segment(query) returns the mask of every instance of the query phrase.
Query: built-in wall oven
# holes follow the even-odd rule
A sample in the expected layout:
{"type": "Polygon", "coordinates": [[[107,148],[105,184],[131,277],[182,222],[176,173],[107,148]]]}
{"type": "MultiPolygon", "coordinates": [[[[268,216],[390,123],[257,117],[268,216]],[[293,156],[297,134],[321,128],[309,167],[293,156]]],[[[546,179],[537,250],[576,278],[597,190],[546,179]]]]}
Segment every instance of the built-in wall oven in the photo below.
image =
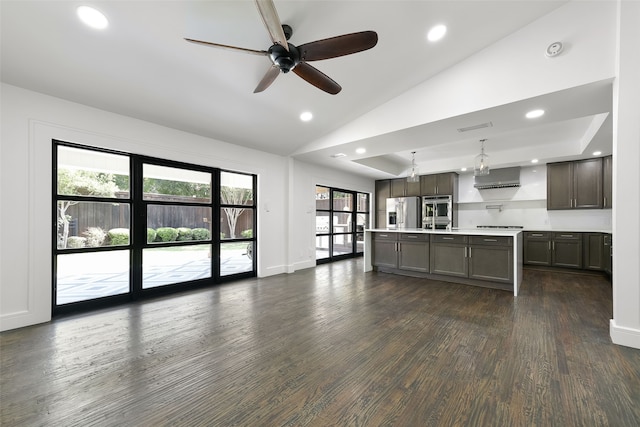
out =
{"type": "Polygon", "coordinates": [[[424,196],[422,200],[422,224],[424,229],[449,229],[455,226],[454,221],[453,202],[451,196],[424,196]]]}

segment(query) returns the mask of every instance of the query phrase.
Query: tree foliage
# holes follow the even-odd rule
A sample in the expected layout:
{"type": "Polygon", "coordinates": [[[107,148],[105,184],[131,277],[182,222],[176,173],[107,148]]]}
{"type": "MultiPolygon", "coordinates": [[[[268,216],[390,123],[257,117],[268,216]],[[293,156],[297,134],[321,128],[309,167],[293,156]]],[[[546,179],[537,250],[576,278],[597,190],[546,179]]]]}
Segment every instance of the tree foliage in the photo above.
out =
{"type": "Polygon", "coordinates": [[[143,193],[157,194],[203,198],[211,198],[211,188],[210,184],[158,179],[154,178],[144,178],[143,183],[143,193]]]}
{"type": "MultiPolygon", "coordinates": [[[[57,189],[59,195],[90,196],[112,197],[119,190],[113,174],[80,170],[59,169],[57,176],[57,189]]],[[[69,234],[69,224],[70,218],[66,213],[69,207],[78,203],[77,201],[62,200],[58,202],[58,223],[62,225],[62,234],[60,235],[59,248],[66,248],[69,234]]]]}
{"type": "MultiPolygon", "coordinates": [[[[253,198],[253,192],[251,189],[235,187],[223,186],[222,185],[220,194],[222,203],[228,205],[246,205],[253,198]]],[[[237,220],[245,209],[244,208],[230,207],[223,207],[223,209],[226,214],[230,232],[230,238],[236,238],[236,228],[237,220]]]]}

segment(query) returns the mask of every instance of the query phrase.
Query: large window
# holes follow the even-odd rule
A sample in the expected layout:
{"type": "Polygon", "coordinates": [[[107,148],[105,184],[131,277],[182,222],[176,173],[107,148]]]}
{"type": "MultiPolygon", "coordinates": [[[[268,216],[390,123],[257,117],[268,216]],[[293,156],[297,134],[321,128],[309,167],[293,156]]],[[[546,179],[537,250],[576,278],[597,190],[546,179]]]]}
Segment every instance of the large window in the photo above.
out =
{"type": "Polygon", "coordinates": [[[96,303],[135,298],[150,293],[216,283],[224,279],[256,275],[255,231],[256,211],[255,193],[257,176],[84,147],[55,141],[54,146],[54,302],[54,312],[96,303]]]}
{"type": "Polygon", "coordinates": [[[368,227],[369,221],[369,194],[317,185],[316,190],[316,261],[325,262],[363,254],[364,229],[368,227]]]}

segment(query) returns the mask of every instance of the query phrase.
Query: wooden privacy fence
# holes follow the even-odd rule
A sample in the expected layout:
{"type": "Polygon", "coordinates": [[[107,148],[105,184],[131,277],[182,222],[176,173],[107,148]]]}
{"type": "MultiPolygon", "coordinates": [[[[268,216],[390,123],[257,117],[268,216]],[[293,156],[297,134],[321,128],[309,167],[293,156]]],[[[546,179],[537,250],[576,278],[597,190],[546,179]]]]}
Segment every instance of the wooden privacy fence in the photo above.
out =
{"type": "MultiPolygon", "coordinates": [[[[106,203],[82,202],[68,208],[67,213],[71,218],[70,236],[79,236],[90,227],[99,227],[106,231],[115,228],[130,228],[130,212],[128,204],[116,203],[106,203]]],[[[147,227],[155,229],[162,227],[171,227],[204,228],[211,229],[212,213],[210,207],[202,206],[167,205],[150,205],[147,214],[147,227]]],[[[237,219],[236,228],[236,237],[241,237],[240,233],[245,230],[253,228],[254,219],[252,209],[245,209],[237,219]]],[[[231,235],[225,211],[221,208],[220,217],[220,228],[227,238],[231,235]]]]}

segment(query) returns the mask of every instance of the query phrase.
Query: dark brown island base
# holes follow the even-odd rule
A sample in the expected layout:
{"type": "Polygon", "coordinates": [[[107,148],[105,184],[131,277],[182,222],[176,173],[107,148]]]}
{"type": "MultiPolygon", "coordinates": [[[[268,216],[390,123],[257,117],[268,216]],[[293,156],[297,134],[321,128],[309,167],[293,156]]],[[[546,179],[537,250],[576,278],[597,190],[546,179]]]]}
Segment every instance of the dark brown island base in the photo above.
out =
{"type": "Polygon", "coordinates": [[[365,231],[364,264],[364,271],[377,271],[499,289],[511,291],[516,297],[522,280],[523,234],[521,230],[494,230],[457,229],[447,230],[404,229],[369,229],[365,231]]]}

